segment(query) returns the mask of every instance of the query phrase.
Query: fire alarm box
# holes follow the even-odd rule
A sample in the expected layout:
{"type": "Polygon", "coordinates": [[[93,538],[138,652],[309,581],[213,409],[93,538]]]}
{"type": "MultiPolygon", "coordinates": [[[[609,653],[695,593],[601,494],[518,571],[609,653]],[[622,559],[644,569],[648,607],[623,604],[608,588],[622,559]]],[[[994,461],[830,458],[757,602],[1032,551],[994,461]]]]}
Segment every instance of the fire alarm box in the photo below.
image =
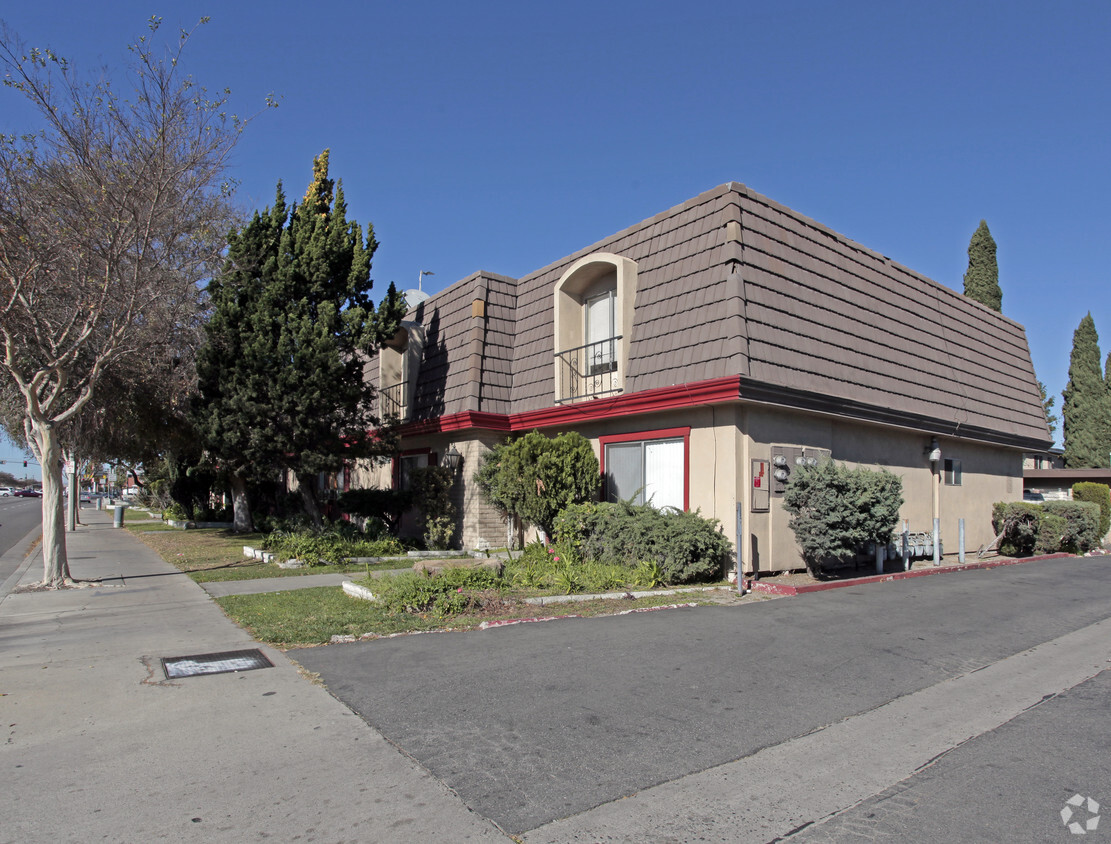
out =
{"type": "Polygon", "coordinates": [[[751,487],[750,491],[751,511],[756,512],[768,511],[770,504],[770,495],[772,483],[770,464],[768,460],[754,459],[751,462],[751,487]]]}

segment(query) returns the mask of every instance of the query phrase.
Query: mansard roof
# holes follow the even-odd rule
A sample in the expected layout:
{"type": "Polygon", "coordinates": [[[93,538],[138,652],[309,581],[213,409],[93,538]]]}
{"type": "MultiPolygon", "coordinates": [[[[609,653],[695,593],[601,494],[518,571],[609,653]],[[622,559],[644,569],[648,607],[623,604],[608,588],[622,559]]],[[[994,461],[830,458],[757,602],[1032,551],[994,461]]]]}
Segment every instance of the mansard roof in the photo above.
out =
{"type": "Polygon", "coordinates": [[[782,405],[1029,448],[1045,447],[1050,441],[1023,326],[741,185],[728,182],[521,278],[476,273],[422,303],[409,316],[424,325],[427,337],[415,403],[415,419],[427,419],[468,411],[508,415],[534,412],[553,406],[554,287],[574,261],[599,251],[630,258],[636,265],[635,311],[624,394],[737,376],[739,400],[782,405]],[[474,301],[483,301],[481,320],[474,317],[474,301]]]}

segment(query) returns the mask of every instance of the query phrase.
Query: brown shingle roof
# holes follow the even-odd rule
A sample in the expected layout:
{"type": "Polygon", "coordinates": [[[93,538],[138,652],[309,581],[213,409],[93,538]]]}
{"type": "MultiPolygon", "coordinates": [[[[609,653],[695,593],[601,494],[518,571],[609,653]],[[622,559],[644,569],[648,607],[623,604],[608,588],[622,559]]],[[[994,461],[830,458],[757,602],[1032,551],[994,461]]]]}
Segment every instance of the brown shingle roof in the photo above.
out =
{"type": "Polygon", "coordinates": [[[629,393],[732,375],[742,375],[741,398],[815,408],[824,402],[848,414],[1037,447],[1050,441],[1024,331],[1017,323],[738,184],[729,182],[517,280],[479,272],[422,303],[420,317],[428,336],[416,402],[417,419],[476,409],[492,413],[521,413],[553,406],[554,286],[569,266],[581,257],[604,250],[637,262],[637,291],[625,391],[629,393]],[[475,348],[470,306],[475,293],[487,300],[479,359],[481,385],[465,385],[475,348]]]}

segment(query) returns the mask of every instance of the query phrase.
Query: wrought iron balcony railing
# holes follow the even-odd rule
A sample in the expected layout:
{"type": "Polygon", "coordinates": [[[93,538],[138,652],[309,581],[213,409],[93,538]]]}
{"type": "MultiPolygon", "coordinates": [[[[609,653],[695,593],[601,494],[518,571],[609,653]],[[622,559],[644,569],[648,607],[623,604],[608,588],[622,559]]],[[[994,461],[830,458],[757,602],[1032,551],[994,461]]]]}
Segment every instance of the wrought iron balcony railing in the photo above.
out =
{"type": "Polygon", "coordinates": [[[383,419],[393,419],[399,421],[406,421],[408,414],[408,407],[406,403],[406,392],[404,382],[387,387],[380,388],[378,392],[379,406],[379,416],[383,419]]]}
{"type": "Polygon", "coordinates": [[[621,393],[621,385],[617,354],[621,337],[617,336],[556,353],[556,402],[563,403],[621,393]]]}

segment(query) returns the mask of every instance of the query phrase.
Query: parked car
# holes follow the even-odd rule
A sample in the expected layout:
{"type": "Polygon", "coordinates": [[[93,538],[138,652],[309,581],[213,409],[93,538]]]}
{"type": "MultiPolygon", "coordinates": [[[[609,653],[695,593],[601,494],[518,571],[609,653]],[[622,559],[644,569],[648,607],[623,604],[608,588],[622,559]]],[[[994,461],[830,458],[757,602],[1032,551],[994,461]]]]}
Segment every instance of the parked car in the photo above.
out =
{"type": "Polygon", "coordinates": [[[16,490],[12,494],[17,497],[26,497],[41,498],[42,494],[40,490],[27,488],[16,490]]]}
{"type": "Polygon", "coordinates": [[[11,496],[16,492],[11,488],[7,487],[0,487],[0,497],[11,496]]]}

